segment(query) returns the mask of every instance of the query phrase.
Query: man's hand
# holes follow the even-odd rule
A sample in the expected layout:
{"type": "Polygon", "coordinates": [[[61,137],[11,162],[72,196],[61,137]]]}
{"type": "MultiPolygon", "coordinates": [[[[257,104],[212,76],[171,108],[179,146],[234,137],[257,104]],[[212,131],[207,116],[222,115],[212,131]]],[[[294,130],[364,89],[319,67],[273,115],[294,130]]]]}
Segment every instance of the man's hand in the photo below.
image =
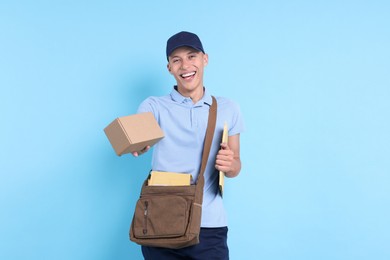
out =
{"type": "Polygon", "coordinates": [[[216,159],[216,164],[215,166],[217,170],[225,172],[229,172],[233,169],[231,168],[234,160],[234,153],[226,143],[221,143],[221,148],[217,154],[216,159]]]}
{"type": "Polygon", "coordinates": [[[236,177],[239,173],[241,169],[240,150],[239,138],[239,134],[233,136],[229,136],[228,143],[221,143],[221,148],[218,152],[216,158],[216,162],[215,166],[217,170],[224,172],[226,177],[236,177]]]}
{"type": "Polygon", "coordinates": [[[138,157],[139,155],[143,155],[142,154],[147,152],[150,148],[150,146],[147,146],[141,150],[137,152],[134,152],[132,153],[134,157],[138,157]]]}

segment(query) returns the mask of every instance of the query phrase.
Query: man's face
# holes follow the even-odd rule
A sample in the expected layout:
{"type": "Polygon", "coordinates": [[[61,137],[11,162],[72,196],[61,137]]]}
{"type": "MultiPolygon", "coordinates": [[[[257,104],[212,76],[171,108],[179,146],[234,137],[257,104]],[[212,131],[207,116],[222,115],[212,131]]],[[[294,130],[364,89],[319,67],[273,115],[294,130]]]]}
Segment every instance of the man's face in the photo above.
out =
{"type": "Polygon", "coordinates": [[[191,93],[195,90],[203,89],[203,78],[204,68],[208,62],[208,56],[202,52],[188,47],[180,47],[173,51],[169,58],[168,64],[167,66],[170,73],[175,77],[179,91],[183,94],[191,93]]]}

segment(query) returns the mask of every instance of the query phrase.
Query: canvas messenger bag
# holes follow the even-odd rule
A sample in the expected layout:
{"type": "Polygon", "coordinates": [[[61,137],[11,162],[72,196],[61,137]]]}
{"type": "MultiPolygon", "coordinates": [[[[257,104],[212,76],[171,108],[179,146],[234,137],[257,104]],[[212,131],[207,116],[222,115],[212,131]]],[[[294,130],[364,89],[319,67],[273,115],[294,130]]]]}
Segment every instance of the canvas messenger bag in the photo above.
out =
{"type": "Polygon", "coordinates": [[[142,185],[140,197],[137,201],[133,218],[130,229],[130,240],[140,245],[158,247],[172,248],[176,249],[198,244],[201,220],[204,182],[204,173],[206,166],[214,133],[216,121],[217,105],[216,99],[212,97],[213,101],[209,111],[208,123],[203,150],[201,166],[200,172],[197,179],[196,184],[184,186],[148,186],[148,178],[142,185]]]}

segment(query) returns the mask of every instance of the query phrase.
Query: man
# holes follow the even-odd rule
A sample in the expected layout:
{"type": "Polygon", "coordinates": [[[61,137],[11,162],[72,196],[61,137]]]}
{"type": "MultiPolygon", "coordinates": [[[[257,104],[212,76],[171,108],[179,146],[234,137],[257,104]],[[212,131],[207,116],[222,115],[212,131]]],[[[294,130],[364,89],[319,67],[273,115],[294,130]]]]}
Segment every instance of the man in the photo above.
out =
{"type": "MultiPolygon", "coordinates": [[[[189,32],[179,32],[167,40],[166,53],[168,62],[167,68],[176,80],[176,84],[169,95],[158,97],[148,97],[139,107],[138,112],[152,112],[165,134],[164,138],[155,145],[153,152],[152,170],[185,173],[192,173],[194,183],[199,173],[209,110],[212,100],[211,96],[203,84],[204,69],[208,63],[208,56],[205,52],[198,36],[189,32]]],[[[142,252],[145,259],[229,259],[229,252],[227,244],[227,221],[222,199],[219,189],[218,180],[218,172],[223,171],[227,177],[236,177],[239,173],[241,168],[240,153],[240,134],[243,130],[243,123],[239,107],[234,103],[226,98],[216,97],[218,106],[216,127],[208,163],[204,174],[205,180],[200,237],[200,244],[180,249],[172,249],[149,247],[142,246],[142,252]],[[225,122],[229,126],[229,132],[228,143],[221,143],[222,132],[225,122]]],[[[148,151],[150,147],[146,147],[141,151],[132,154],[136,156],[148,151]]]]}

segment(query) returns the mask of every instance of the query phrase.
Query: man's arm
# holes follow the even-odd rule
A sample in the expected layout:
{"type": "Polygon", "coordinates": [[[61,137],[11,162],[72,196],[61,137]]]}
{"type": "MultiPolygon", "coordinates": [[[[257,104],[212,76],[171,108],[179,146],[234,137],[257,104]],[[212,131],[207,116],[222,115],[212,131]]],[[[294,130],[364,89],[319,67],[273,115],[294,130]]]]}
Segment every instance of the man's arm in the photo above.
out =
{"type": "Polygon", "coordinates": [[[232,178],[237,176],[241,170],[240,149],[240,136],[238,133],[237,135],[229,136],[228,140],[228,144],[222,143],[221,148],[218,153],[216,157],[216,164],[215,166],[217,170],[224,172],[226,177],[232,178]]]}

